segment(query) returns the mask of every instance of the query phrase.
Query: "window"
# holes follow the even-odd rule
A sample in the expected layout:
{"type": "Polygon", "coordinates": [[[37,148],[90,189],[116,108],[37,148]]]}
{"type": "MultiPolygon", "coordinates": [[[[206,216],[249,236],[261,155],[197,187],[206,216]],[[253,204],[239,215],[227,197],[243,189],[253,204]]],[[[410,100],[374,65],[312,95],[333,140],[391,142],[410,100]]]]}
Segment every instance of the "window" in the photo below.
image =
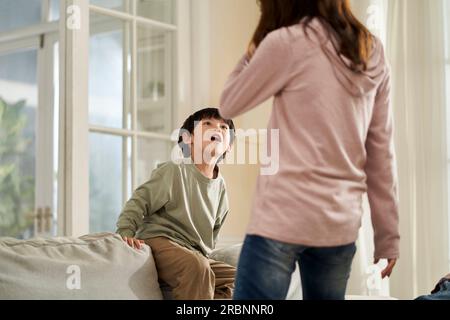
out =
{"type": "Polygon", "coordinates": [[[7,32],[21,28],[31,26],[37,24],[41,22],[42,2],[41,0],[17,0],[13,1],[0,1],[0,32],[7,32]]]}
{"type": "Polygon", "coordinates": [[[90,187],[89,204],[90,208],[89,225],[90,232],[115,231],[115,224],[123,206],[135,188],[146,181],[157,164],[169,159],[172,143],[170,137],[173,125],[173,94],[174,34],[176,27],[173,23],[175,1],[157,0],[121,1],[91,0],[90,11],[89,70],[89,183],[90,187]]]}
{"type": "MultiPolygon", "coordinates": [[[[146,181],[157,164],[168,160],[173,146],[170,136],[173,126],[176,76],[175,61],[175,43],[180,35],[176,24],[178,14],[190,11],[178,9],[176,0],[18,0],[0,1],[0,236],[26,238],[38,235],[79,235],[91,232],[114,231],[117,218],[133,190],[146,181]],[[66,25],[58,21],[63,14],[65,19],[72,15],[64,9],[73,5],[78,6],[81,13],[88,12],[86,20],[82,17],[80,32],[69,28],[60,33],[59,28],[66,25]],[[59,42],[66,39],[69,33],[73,38],[60,47],[59,42]],[[88,133],[87,137],[78,137],[80,132],[88,133]],[[83,32],[83,27],[89,27],[89,34],[83,32]]],[[[188,5],[183,1],[182,7],[188,9],[188,5]]]]}
{"type": "Polygon", "coordinates": [[[53,235],[55,231],[57,196],[57,169],[58,141],[58,114],[57,110],[58,92],[57,70],[58,62],[58,39],[57,26],[49,23],[50,17],[44,8],[48,8],[50,1],[42,0],[0,1],[0,236],[9,236],[19,238],[26,238],[42,234],[53,235]]]}

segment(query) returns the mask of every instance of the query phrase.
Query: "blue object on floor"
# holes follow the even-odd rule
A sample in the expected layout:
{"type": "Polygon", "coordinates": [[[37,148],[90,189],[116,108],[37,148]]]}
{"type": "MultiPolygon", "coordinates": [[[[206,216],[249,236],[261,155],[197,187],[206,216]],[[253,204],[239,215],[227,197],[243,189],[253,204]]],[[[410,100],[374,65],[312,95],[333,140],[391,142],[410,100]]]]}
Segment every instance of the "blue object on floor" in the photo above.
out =
{"type": "Polygon", "coordinates": [[[416,298],[416,300],[450,300],[450,279],[446,278],[442,278],[439,282],[436,287],[432,292],[430,295],[426,295],[416,298]]]}

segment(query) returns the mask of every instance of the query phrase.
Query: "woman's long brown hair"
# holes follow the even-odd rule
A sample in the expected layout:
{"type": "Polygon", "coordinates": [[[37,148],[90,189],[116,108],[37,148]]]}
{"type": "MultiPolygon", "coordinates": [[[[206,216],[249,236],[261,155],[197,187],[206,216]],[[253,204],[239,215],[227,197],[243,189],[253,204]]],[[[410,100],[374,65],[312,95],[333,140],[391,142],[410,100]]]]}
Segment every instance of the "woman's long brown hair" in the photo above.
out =
{"type": "Polygon", "coordinates": [[[331,34],[335,35],[338,42],[335,48],[339,54],[344,56],[352,62],[350,68],[356,72],[367,69],[368,60],[369,60],[372,48],[373,38],[370,32],[353,14],[350,7],[349,0],[257,0],[261,9],[261,17],[251,42],[251,46],[257,48],[268,33],[277,29],[294,25],[298,23],[305,17],[304,25],[306,28],[312,19],[317,17],[324,22],[331,34]]]}

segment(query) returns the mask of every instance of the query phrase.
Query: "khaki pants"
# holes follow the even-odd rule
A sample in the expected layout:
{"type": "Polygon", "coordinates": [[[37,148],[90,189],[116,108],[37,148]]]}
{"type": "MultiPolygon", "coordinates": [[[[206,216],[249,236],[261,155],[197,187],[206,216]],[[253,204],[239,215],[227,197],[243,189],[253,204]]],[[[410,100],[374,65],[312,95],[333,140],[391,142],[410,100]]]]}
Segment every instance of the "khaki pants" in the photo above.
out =
{"type": "Polygon", "coordinates": [[[234,287],[234,283],[236,270],[235,268],[222,262],[215,261],[207,258],[199,252],[188,249],[164,237],[159,237],[145,240],[145,243],[151,247],[156,266],[158,273],[159,281],[167,284],[172,290],[173,298],[179,300],[222,299],[231,298],[234,287]]]}

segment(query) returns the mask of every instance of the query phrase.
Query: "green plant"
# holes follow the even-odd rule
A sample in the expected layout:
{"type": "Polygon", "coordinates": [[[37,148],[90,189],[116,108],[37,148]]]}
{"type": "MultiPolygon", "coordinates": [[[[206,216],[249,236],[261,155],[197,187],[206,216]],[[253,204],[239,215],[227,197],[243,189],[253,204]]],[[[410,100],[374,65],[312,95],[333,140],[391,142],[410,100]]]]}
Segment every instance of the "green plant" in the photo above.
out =
{"type": "Polygon", "coordinates": [[[26,164],[34,159],[34,153],[30,146],[32,141],[25,132],[28,121],[28,117],[25,111],[26,102],[23,100],[13,104],[8,104],[4,99],[0,97],[0,236],[5,236],[20,237],[26,230],[30,228],[33,222],[30,216],[34,208],[35,181],[34,176],[29,174],[30,170],[26,168],[26,164]]]}

